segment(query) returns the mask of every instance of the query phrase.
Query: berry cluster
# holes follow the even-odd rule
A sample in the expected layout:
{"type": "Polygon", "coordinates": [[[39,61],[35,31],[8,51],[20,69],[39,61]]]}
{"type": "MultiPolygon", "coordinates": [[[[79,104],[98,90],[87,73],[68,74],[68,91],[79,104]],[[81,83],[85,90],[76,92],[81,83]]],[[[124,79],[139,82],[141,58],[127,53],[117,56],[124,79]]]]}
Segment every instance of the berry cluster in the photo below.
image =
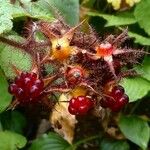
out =
{"type": "Polygon", "coordinates": [[[17,98],[18,102],[23,103],[35,102],[39,100],[39,97],[43,89],[44,85],[43,81],[37,78],[37,74],[33,73],[26,73],[22,72],[20,76],[19,76],[15,79],[14,83],[10,84],[9,88],[9,92],[17,98]]]}
{"type": "Polygon", "coordinates": [[[108,94],[109,97],[105,97],[105,99],[102,99],[100,102],[102,107],[105,108],[109,108],[113,111],[115,112],[119,111],[128,103],[129,99],[129,97],[125,94],[124,93],[124,88],[121,86],[115,86],[108,94]]]}
{"type": "Polygon", "coordinates": [[[90,98],[83,96],[78,96],[77,98],[73,98],[69,101],[69,105],[68,110],[70,113],[70,114],[75,115],[85,115],[94,105],[94,101],[90,98]]]}
{"type": "Polygon", "coordinates": [[[129,98],[124,92],[123,88],[120,86],[116,86],[110,89],[113,89],[107,93],[104,92],[105,86],[108,82],[112,81],[115,83],[124,77],[132,74],[129,70],[123,71],[122,67],[126,65],[132,66],[134,64],[138,62],[138,58],[145,52],[135,50],[125,47],[123,47],[128,36],[126,30],[119,35],[118,36],[114,35],[108,36],[103,40],[99,37],[95,33],[92,28],[89,27],[89,31],[87,33],[80,30],[80,26],[84,23],[84,21],[74,27],[70,27],[61,20],[58,19],[53,22],[46,22],[42,21],[34,22],[31,26],[29,33],[29,38],[27,38],[26,44],[20,42],[20,46],[32,56],[34,64],[32,65],[36,68],[30,71],[32,72],[36,70],[38,75],[40,73],[40,80],[35,73],[21,73],[21,75],[15,79],[14,83],[9,86],[9,92],[16,97],[20,104],[25,103],[41,101],[43,100],[43,102],[48,101],[46,105],[50,103],[49,98],[51,94],[55,96],[55,92],[67,93],[75,97],[70,100],[68,109],[71,114],[76,115],[81,115],[85,114],[94,106],[93,100],[85,96],[88,92],[88,96],[95,96],[97,106],[99,101],[104,95],[109,95],[101,100],[101,106],[105,108],[109,108],[113,111],[118,111],[124,107],[128,102],[129,98]],[[41,32],[45,36],[43,40],[36,42],[35,32],[41,32]],[[49,72],[47,68],[47,64],[55,67],[51,69],[55,72],[49,72]],[[62,79],[61,82],[53,82],[58,79],[62,79]],[[22,45],[27,45],[23,47],[22,45]],[[42,50],[46,49],[46,51],[42,50]],[[78,95],[76,94],[81,93],[78,95]]]}

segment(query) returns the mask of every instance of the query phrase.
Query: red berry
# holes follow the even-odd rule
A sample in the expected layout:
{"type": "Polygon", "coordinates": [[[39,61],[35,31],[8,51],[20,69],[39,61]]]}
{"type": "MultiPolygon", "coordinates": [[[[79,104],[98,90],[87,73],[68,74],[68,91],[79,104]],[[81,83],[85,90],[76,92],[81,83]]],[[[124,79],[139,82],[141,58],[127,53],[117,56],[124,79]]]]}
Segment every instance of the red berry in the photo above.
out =
{"type": "Polygon", "coordinates": [[[44,85],[44,82],[42,80],[39,79],[35,80],[34,84],[38,87],[38,88],[43,89],[44,85]]]}
{"type": "Polygon", "coordinates": [[[121,105],[125,105],[129,102],[129,98],[128,95],[124,94],[123,97],[118,101],[121,103],[123,104],[121,105]]]}
{"type": "Polygon", "coordinates": [[[17,90],[15,94],[16,97],[20,98],[24,98],[25,94],[24,90],[21,88],[17,88],[17,90]]]}
{"type": "Polygon", "coordinates": [[[36,80],[37,78],[37,74],[35,73],[31,73],[30,75],[33,80],[36,80]]]}
{"type": "Polygon", "coordinates": [[[35,98],[39,96],[39,88],[35,85],[33,85],[30,89],[30,93],[32,98],[35,98]]]}
{"type": "Polygon", "coordinates": [[[78,115],[77,109],[74,108],[69,105],[68,110],[70,114],[74,115],[78,115]]]}
{"type": "Polygon", "coordinates": [[[123,87],[119,85],[120,86],[115,86],[112,90],[110,94],[112,97],[116,99],[121,98],[124,93],[124,88],[123,87]]]}
{"type": "Polygon", "coordinates": [[[75,67],[68,70],[70,71],[67,71],[66,76],[66,80],[67,80],[69,84],[74,85],[75,85],[80,82],[81,82],[84,77],[84,71],[81,67],[77,66],[79,67],[75,67]]]}
{"type": "Polygon", "coordinates": [[[8,88],[9,93],[10,93],[15,96],[20,103],[24,103],[33,102],[37,101],[44,87],[44,84],[42,80],[37,78],[37,74],[33,73],[22,72],[20,76],[16,78],[15,79],[14,83],[10,84],[9,89],[8,88]]]}
{"type": "Polygon", "coordinates": [[[69,105],[68,110],[70,113],[70,114],[75,115],[84,115],[93,107],[94,103],[92,99],[84,96],[78,96],[77,98],[73,98],[69,101],[69,105]]]}
{"type": "Polygon", "coordinates": [[[105,99],[103,99],[100,101],[100,105],[104,108],[109,108],[113,111],[119,111],[128,103],[129,99],[129,97],[125,94],[124,93],[124,88],[121,86],[120,85],[113,87],[113,88],[110,93],[109,91],[107,95],[111,97],[105,97],[105,99]]]}
{"type": "Polygon", "coordinates": [[[76,115],[85,115],[89,110],[89,109],[88,105],[82,105],[84,106],[80,106],[78,109],[78,114],[76,115]]]}
{"type": "Polygon", "coordinates": [[[116,101],[115,105],[111,106],[110,108],[111,110],[116,112],[121,110],[128,102],[129,101],[129,97],[125,94],[117,101],[116,101]]]}
{"type": "Polygon", "coordinates": [[[17,89],[18,89],[17,85],[13,83],[13,84],[10,85],[8,89],[9,93],[11,94],[16,93],[17,89]]]}
{"type": "Polygon", "coordinates": [[[32,84],[32,79],[29,77],[25,77],[23,81],[22,82],[22,86],[25,86],[27,88],[31,86],[32,84]]]}

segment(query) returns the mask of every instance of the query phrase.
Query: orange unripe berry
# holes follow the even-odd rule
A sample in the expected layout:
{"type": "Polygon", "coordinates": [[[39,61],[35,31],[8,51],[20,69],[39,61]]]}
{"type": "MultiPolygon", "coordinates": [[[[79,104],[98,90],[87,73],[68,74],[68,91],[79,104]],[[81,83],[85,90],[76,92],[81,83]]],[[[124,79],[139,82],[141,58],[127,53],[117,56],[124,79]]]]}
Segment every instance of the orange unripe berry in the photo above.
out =
{"type": "Polygon", "coordinates": [[[113,51],[113,46],[109,43],[103,43],[99,45],[96,47],[96,54],[101,57],[104,57],[112,55],[113,51]]]}
{"type": "Polygon", "coordinates": [[[51,55],[52,59],[55,59],[59,61],[63,61],[65,60],[70,56],[71,56],[74,50],[74,47],[70,46],[70,44],[67,38],[62,38],[58,39],[55,39],[51,41],[52,43],[52,50],[51,48],[52,52],[51,55]]]}

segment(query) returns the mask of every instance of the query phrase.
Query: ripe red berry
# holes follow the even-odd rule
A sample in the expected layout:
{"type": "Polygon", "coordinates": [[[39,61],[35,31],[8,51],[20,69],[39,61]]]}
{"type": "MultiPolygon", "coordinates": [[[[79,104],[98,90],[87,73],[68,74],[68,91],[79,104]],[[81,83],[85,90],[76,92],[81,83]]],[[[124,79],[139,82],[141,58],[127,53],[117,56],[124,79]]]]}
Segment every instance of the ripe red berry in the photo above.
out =
{"type": "Polygon", "coordinates": [[[107,95],[109,96],[104,98],[106,99],[102,99],[100,102],[100,105],[104,108],[110,108],[111,110],[117,112],[115,111],[120,111],[128,102],[129,101],[129,97],[125,94],[124,93],[124,89],[123,87],[119,85],[119,86],[112,87],[114,88],[110,91],[109,91],[107,95]]]}
{"type": "Polygon", "coordinates": [[[117,99],[116,103],[110,107],[111,110],[115,112],[117,112],[121,110],[128,102],[129,101],[129,97],[125,94],[119,99],[117,99]]]}
{"type": "Polygon", "coordinates": [[[84,115],[93,107],[94,103],[92,99],[84,96],[78,96],[77,98],[73,98],[69,101],[69,105],[68,110],[70,113],[70,114],[75,115],[84,115]]]}
{"type": "Polygon", "coordinates": [[[17,99],[21,104],[24,103],[32,102],[36,102],[42,91],[44,86],[44,84],[42,80],[37,78],[37,74],[33,73],[30,73],[22,72],[20,76],[16,78],[15,79],[14,83],[10,84],[8,91],[17,98],[17,99]]]}
{"type": "Polygon", "coordinates": [[[111,95],[114,99],[118,99],[122,97],[124,93],[124,88],[122,86],[118,85],[119,86],[115,86],[112,90],[110,94],[110,97],[111,95]]]}
{"type": "Polygon", "coordinates": [[[81,82],[84,77],[84,71],[81,67],[77,66],[78,67],[74,67],[68,70],[66,74],[66,80],[67,80],[69,84],[74,85],[75,85],[80,82],[81,82]]]}

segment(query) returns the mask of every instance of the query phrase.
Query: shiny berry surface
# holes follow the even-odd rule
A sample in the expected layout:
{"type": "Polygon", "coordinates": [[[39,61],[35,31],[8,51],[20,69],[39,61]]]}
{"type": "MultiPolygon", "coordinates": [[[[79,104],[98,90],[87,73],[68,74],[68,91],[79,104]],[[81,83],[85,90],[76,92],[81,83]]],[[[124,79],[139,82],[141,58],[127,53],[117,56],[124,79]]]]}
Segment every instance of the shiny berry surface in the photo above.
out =
{"type": "Polygon", "coordinates": [[[115,86],[112,90],[110,94],[110,97],[111,95],[114,99],[118,99],[122,97],[124,93],[124,88],[121,86],[115,86]]]}
{"type": "Polygon", "coordinates": [[[115,112],[117,112],[121,110],[128,102],[129,101],[129,97],[125,94],[119,99],[117,99],[116,103],[110,107],[111,110],[115,112]]]}
{"type": "Polygon", "coordinates": [[[69,69],[66,74],[66,80],[67,80],[69,84],[74,85],[75,85],[80,82],[81,82],[84,76],[84,72],[82,68],[80,67],[76,67],[69,69]]]}
{"type": "Polygon", "coordinates": [[[8,88],[9,93],[10,93],[15,96],[20,103],[24,103],[35,102],[39,99],[38,98],[40,95],[43,89],[44,85],[43,81],[37,78],[37,74],[33,73],[30,73],[22,72],[20,76],[16,78],[15,79],[14,83],[10,84],[9,89],[8,88]]]}
{"type": "Polygon", "coordinates": [[[84,96],[78,96],[77,98],[73,98],[69,101],[69,105],[68,110],[70,113],[70,114],[75,115],[83,115],[87,114],[88,111],[93,107],[94,103],[92,99],[84,96]]]}
{"type": "Polygon", "coordinates": [[[100,105],[104,108],[109,108],[113,111],[115,112],[120,111],[129,101],[129,97],[123,92],[125,92],[123,87],[119,85],[114,87],[113,88],[110,93],[109,91],[108,93],[108,97],[106,97],[100,101],[100,105]]]}

